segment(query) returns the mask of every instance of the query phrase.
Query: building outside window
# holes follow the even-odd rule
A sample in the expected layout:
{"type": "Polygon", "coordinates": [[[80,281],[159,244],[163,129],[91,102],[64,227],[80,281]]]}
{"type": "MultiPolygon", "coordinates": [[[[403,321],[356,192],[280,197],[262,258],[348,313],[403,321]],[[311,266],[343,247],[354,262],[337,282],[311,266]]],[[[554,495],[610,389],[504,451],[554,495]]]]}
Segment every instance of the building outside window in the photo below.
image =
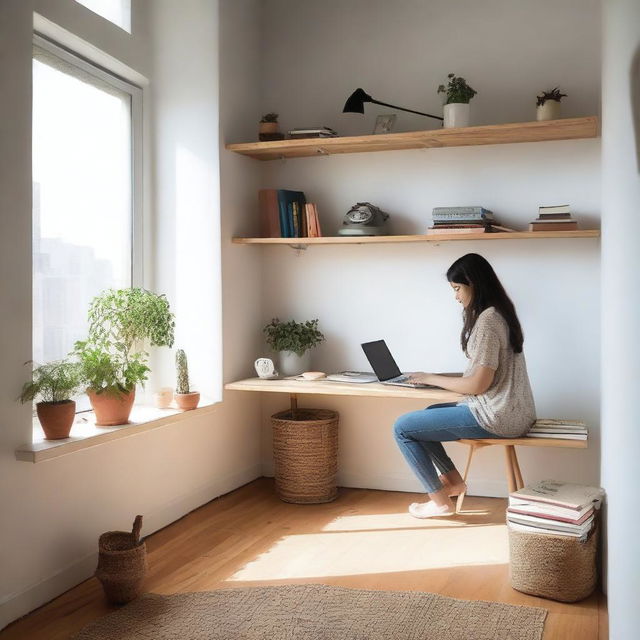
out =
{"type": "Polygon", "coordinates": [[[38,364],[61,358],[71,351],[76,340],[85,339],[87,332],[87,311],[90,300],[106,288],[141,286],[141,202],[140,139],[141,90],[40,38],[35,37],[33,58],[33,359],[38,364]]]}

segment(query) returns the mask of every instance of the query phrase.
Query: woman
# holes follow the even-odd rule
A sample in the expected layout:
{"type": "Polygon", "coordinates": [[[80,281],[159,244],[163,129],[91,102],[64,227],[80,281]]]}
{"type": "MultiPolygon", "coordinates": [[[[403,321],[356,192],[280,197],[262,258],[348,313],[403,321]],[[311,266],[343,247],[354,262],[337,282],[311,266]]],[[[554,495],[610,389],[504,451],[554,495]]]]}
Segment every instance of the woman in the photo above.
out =
{"type": "Polygon", "coordinates": [[[450,498],[466,491],[466,485],[445,451],[442,442],[468,438],[495,438],[518,437],[526,433],[535,420],[535,408],[522,348],[523,334],[514,306],[491,266],[481,255],[471,253],[456,260],[446,273],[457,300],[463,307],[462,348],[469,361],[466,371],[460,378],[424,373],[411,374],[413,381],[437,386],[466,396],[464,402],[439,404],[401,416],[394,425],[394,436],[405,458],[424,486],[430,498],[428,502],[410,504],[409,513],[418,518],[455,514],[455,508],[450,498]]]}

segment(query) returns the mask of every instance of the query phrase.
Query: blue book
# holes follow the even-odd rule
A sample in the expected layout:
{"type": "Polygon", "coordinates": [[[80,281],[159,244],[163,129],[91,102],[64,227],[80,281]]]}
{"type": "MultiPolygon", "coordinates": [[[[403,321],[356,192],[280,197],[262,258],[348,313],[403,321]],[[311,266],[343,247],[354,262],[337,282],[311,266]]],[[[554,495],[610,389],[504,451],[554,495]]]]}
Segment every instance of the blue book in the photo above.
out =
{"type": "MultiPolygon", "coordinates": [[[[278,199],[280,215],[280,220],[282,232],[282,237],[297,237],[293,217],[293,202],[298,203],[298,208],[303,207],[306,202],[305,194],[300,191],[286,190],[282,189],[278,191],[278,199]]],[[[298,223],[298,234],[300,227],[298,223]]]]}

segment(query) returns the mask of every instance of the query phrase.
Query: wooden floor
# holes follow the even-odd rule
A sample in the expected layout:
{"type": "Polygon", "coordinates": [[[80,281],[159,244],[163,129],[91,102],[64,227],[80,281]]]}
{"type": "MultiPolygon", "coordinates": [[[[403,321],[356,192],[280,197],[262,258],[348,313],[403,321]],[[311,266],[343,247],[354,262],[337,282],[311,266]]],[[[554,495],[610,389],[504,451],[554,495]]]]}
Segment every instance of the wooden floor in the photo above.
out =
{"type": "MultiPolygon", "coordinates": [[[[146,539],[150,569],[145,589],[164,594],[229,587],[313,582],[356,588],[429,591],[463,599],[482,600],[545,607],[549,612],[545,627],[544,640],[603,640],[608,637],[605,600],[599,593],[577,604],[564,604],[524,595],[509,586],[507,533],[504,523],[505,500],[467,497],[463,513],[449,519],[415,520],[406,513],[407,504],[417,498],[415,494],[358,489],[342,489],[336,502],[323,505],[289,505],[275,498],[272,480],[263,478],[213,501],[146,539]]],[[[92,578],[0,632],[1,640],[66,640],[86,624],[113,609],[105,603],[99,582],[92,578]]]]}

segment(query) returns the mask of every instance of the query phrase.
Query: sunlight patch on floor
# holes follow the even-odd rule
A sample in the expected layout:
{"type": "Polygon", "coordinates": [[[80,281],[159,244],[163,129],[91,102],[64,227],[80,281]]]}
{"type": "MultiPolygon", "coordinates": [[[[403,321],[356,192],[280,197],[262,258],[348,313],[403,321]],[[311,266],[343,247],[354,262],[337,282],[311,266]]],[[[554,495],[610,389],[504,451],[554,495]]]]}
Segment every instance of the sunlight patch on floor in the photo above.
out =
{"type": "Polygon", "coordinates": [[[347,516],[338,517],[324,527],[322,531],[354,531],[417,528],[443,527],[444,526],[452,528],[464,527],[473,524],[473,519],[478,519],[489,514],[486,510],[464,512],[465,519],[434,520],[430,519],[420,520],[408,518],[406,512],[383,514],[374,514],[347,516]]]}
{"type": "Polygon", "coordinates": [[[507,564],[509,555],[506,525],[451,528],[448,523],[432,520],[434,527],[381,531],[361,531],[302,534],[283,537],[268,550],[230,577],[230,581],[240,581],[289,579],[413,571],[460,566],[507,564]]]}

